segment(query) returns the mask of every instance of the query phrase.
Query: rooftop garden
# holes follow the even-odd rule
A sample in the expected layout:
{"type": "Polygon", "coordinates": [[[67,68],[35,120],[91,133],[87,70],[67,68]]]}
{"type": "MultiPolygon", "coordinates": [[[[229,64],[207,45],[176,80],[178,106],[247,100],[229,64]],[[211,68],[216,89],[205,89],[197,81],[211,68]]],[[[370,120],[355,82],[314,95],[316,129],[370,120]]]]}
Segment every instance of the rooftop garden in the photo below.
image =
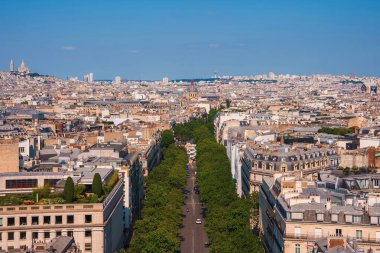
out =
{"type": "Polygon", "coordinates": [[[355,128],[351,127],[352,128],[322,128],[318,130],[318,133],[324,133],[328,134],[339,135],[343,136],[347,134],[351,134],[355,132],[355,128]]]}
{"type": "Polygon", "coordinates": [[[66,178],[64,190],[52,192],[52,187],[49,185],[34,189],[32,193],[28,194],[13,194],[4,196],[0,196],[0,206],[23,205],[36,205],[59,204],[70,204],[74,203],[78,204],[83,203],[102,203],[104,200],[112,190],[119,180],[118,172],[115,172],[111,177],[106,184],[102,184],[100,175],[97,172],[94,176],[90,192],[83,183],[75,185],[71,177],[66,178]]]}

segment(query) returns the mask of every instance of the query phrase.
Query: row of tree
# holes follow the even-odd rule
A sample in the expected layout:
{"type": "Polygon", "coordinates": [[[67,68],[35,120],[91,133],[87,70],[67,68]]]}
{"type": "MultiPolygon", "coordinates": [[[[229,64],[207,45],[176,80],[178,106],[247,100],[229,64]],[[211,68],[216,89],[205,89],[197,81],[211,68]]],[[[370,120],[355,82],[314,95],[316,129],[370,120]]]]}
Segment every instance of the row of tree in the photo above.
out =
{"type": "MultiPolygon", "coordinates": [[[[90,199],[85,199],[87,198],[86,189],[85,185],[81,184],[74,185],[73,179],[69,176],[66,180],[62,197],[66,203],[71,203],[82,200],[85,202],[98,203],[101,198],[109,193],[117,183],[119,179],[118,173],[115,171],[109,181],[104,185],[102,183],[101,177],[99,173],[96,173],[93,178],[91,190],[93,194],[88,195],[90,199]]],[[[41,199],[42,193],[44,197],[49,197],[44,195],[48,192],[50,192],[50,186],[49,186],[36,190],[41,199]]]]}
{"type": "Polygon", "coordinates": [[[248,200],[239,198],[236,192],[236,186],[231,174],[230,167],[230,162],[227,156],[225,147],[217,143],[213,135],[213,121],[216,111],[211,111],[207,119],[192,121],[186,124],[176,126],[175,131],[175,136],[183,141],[192,139],[197,145],[197,176],[201,199],[204,203],[204,211],[206,222],[206,228],[211,244],[211,251],[220,253],[261,252],[265,252],[258,237],[254,235],[250,227],[251,214],[252,206],[248,200]]]}
{"type": "Polygon", "coordinates": [[[318,130],[318,133],[324,133],[328,134],[339,135],[343,136],[347,134],[351,134],[355,132],[355,128],[351,127],[352,128],[322,128],[318,130]]]}
{"type": "Polygon", "coordinates": [[[183,193],[186,183],[186,176],[185,167],[188,161],[185,150],[172,144],[174,140],[171,132],[165,132],[164,157],[160,165],[156,167],[148,177],[146,181],[146,199],[142,210],[141,219],[134,224],[133,235],[128,252],[141,253],[139,252],[150,253],[179,252],[180,248],[180,241],[177,235],[179,229],[182,222],[182,208],[185,198],[183,193]]]}

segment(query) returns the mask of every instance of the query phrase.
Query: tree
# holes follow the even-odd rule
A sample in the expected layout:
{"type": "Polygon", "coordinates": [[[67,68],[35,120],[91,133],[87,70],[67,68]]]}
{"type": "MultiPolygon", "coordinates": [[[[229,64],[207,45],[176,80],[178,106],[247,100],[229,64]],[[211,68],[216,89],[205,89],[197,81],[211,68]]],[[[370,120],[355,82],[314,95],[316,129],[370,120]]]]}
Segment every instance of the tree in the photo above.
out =
{"type": "Polygon", "coordinates": [[[45,184],[43,187],[37,188],[33,190],[32,195],[33,195],[33,199],[37,200],[37,194],[39,200],[45,198],[49,198],[51,190],[51,186],[49,184],[45,184]]]}
{"type": "Polygon", "coordinates": [[[101,197],[103,195],[104,191],[103,192],[103,187],[100,174],[98,173],[96,173],[93,178],[92,187],[92,192],[98,196],[99,197],[101,197]]]}
{"type": "Polygon", "coordinates": [[[73,179],[70,177],[68,177],[65,183],[64,192],[64,198],[67,204],[68,203],[72,203],[74,201],[75,195],[75,191],[73,179]]]}
{"type": "Polygon", "coordinates": [[[83,196],[85,192],[85,190],[86,188],[84,184],[79,184],[75,185],[75,196],[78,200],[82,194],[83,196]]]}
{"type": "Polygon", "coordinates": [[[231,104],[231,100],[230,99],[226,99],[226,107],[229,108],[231,104]]]}
{"type": "Polygon", "coordinates": [[[129,252],[138,253],[144,252],[149,253],[179,252],[180,246],[180,242],[177,236],[179,226],[182,222],[182,208],[185,198],[183,194],[186,184],[186,176],[185,167],[188,161],[185,150],[174,145],[171,145],[163,150],[164,158],[161,162],[149,175],[146,181],[147,193],[141,215],[142,219],[136,221],[133,229],[134,231],[131,242],[129,252]]]}
{"type": "Polygon", "coordinates": [[[175,134],[179,136],[187,132],[191,133],[191,138],[197,145],[197,176],[201,199],[204,204],[205,216],[207,227],[207,232],[212,245],[212,252],[226,252],[230,253],[247,252],[264,252],[264,250],[258,236],[254,235],[250,226],[257,224],[258,210],[258,195],[253,195],[250,200],[242,200],[237,196],[235,183],[232,179],[229,160],[224,146],[217,143],[213,135],[214,127],[213,121],[217,113],[217,110],[211,110],[206,120],[195,120],[175,127],[175,134]],[[256,218],[256,222],[252,218],[256,218]]]}
{"type": "Polygon", "coordinates": [[[168,147],[175,142],[174,139],[173,133],[169,130],[166,130],[161,133],[161,143],[162,147],[166,148],[168,147]]]}
{"type": "Polygon", "coordinates": [[[108,193],[110,192],[117,183],[119,180],[119,176],[117,172],[115,171],[114,173],[104,187],[105,192],[108,193]]]}
{"type": "Polygon", "coordinates": [[[97,194],[93,194],[91,197],[90,202],[93,203],[98,203],[99,201],[98,195],[97,194]]]}

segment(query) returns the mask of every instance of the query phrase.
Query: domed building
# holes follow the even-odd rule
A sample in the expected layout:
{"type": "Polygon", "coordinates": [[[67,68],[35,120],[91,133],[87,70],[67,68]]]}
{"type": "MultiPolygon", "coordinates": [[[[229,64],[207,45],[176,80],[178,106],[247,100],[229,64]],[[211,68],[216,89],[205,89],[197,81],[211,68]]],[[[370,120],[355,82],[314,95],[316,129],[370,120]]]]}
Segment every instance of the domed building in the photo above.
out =
{"type": "Polygon", "coordinates": [[[24,61],[22,60],[21,66],[18,68],[18,73],[21,74],[29,74],[30,72],[29,67],[28,69],[24,61]]]}

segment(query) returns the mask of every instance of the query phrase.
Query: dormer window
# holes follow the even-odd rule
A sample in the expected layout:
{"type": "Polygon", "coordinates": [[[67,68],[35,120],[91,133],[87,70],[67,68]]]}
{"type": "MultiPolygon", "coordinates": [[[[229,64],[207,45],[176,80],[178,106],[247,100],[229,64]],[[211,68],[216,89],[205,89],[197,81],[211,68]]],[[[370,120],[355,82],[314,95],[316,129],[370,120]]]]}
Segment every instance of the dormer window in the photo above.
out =
{"type": "Polygon", "coordinates": [[[291,213],[291,219],[294,220],[303,220],[303,213],[301,212],[293,212],[295,213],[291,213]]]}
{"type": "Polygon", "coordinates": [[[361,216],[354,215],[353,218],[353,223],[361,223],[361,216]]]}

